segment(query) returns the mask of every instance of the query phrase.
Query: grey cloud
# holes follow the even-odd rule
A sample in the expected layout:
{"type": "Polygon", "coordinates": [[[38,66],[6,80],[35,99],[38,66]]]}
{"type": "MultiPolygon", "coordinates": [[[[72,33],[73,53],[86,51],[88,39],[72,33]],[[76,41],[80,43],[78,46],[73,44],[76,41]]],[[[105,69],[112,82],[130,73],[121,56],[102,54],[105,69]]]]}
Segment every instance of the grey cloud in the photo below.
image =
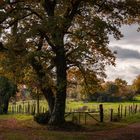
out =
{"type": "Polygon", "coordinates": [[[128,70],[129,70],[129,72],[137,75],[140,74],[140,67],[138,66],[133,66],[131,65],[128,70]]]}
{"type": "Polygon", "coordinates": [[[121,40],[115,40],[111,35],[110,39],[110,43],[109,45],[111,50],[113,51],[117,51],[116,58],[117,56],[116,63],[116,67],[107,67],[106,71],[107,77],[108,75],[107,80],[114,80],[114,79],[119,77],[128,81],[129,84],[131,84],[136,77],[136,76],[140,74],[140,32],[138,32],[136,31],[138,27],[135,23],[134,25],[130,26],[123,26],[121,29],[122,32],[124,36],[121,40]]]}
{"type": "Polygon", "coordinates": [[[140,52],[136,50],[126,49],[116,46],[115,48],[115,46],[110,48],[112,51],[116,51],[117,52],[116,57],[120,59],[140,59],[140,52]]]}
{"type": "Polygon", "coordinates": [[[137,32],[137,30],[139,26],[135,24],[133,25],[128,25],[122,26],[122,28],[120,30],[124,36],[125,37],[121,38],[122,39],[118,41],[118,39],[116,42],[115,38],[114,40],[112,36],[110,39],[110,41],[113,43],[122,44],[120,45],[126,44],[131,45],[140,46],[140,38],[139,40],[140,36],[140,32],[137,32]]]}
{"type": "Polygon", "coordinates": [[[107,77],[108,75],[107,80],[112,80],[112,81],[117,78],[121,78],[125,80],[130,84],[131,84],[136,77],[136,76],[140,74],[140,64],[138,60],[137,59],[133,59],[129,60],[128,59],[123,61],[121,59],[117,59],[116,66],[117,67],[110,67],[112,66],[107,67],[106,71],[107,77]]]}

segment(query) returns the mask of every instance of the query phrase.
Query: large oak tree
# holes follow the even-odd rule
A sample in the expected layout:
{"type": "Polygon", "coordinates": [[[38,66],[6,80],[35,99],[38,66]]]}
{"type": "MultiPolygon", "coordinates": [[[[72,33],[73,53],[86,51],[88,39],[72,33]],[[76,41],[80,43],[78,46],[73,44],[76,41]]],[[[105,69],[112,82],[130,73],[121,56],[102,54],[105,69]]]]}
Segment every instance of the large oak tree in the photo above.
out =
{"type": "Polygon", "coordinates": [[[65,111],[65,107],[67,83],[67,79],[68,71],[74,68],[80,71],[86,84],[88,84],[87,77],[91,74],[95,82],[95,78],[104,77],[104,73],[105,65],[114,64],[115,59],[113,53],[108,49],[109,35],[112,34],[116,39],[120,39],[122,35],[119,29],[123,24],[131,24],[135,22],[139,22],[140,11],[139,10],[140,5],[139,1],[133,0],[27,0],[4,0],[0,2],[0,34],[2,42],[0,46],[2,58],[1,64],[5,70],[10,71],[16,78],[17,82],[19,78],[27,76],[27,71],[36,74],[40,89],[44,95],[48,102],[51,117],[49,123],[52,125],[59,125],[65,122],[64,115],[65,111]]]}

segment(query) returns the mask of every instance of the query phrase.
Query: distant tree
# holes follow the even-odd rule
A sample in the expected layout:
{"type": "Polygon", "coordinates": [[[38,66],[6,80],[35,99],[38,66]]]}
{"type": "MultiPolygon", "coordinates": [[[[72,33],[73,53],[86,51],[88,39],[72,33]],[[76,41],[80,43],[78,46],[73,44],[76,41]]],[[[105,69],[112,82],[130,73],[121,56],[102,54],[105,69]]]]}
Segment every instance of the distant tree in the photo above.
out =
{"type": "Polygon", "coordinates": [[[108,84],[107,82],[107,87],[106,92],[111,95],[112,93],[112,95],[116,95],[119,91],[119,87],[114,83],[113,82],[109,82],[108,84]]]}
{"type": "Polygon", "coordinates": [[[119,90],[118,95],[118,96],[122,96],[122,97],[126,95],[127,94],[129,89],[127,83],[128,82],[120,78],[116,78],[114,82],[118,87],[119,90]]]}
{"type": "Polygon", "coordinates": [[[0,76],[0,114],[7,114],[8,110],[8,107],[10,98],[16,94],[17,88],[15,84],[7,78],[2,76],[0,76]]]}
{"type": "Polygon", "coordinates": [[[140,76],[139,74],[133,82],[132,85],[136,93],[140,94],[140,76]]]}
{"type": "Polygon", "coordinates": [[[114,80],[116,81],[107,82],[103,84],[102,85],[103,90],[99,91],[94,95],[96,96],[93,96],[93,99],[100,101],[128,101],[133,100],[136,94],[134,92],[131,88],[131,86],[128,86],[126,81],[122,79],[118,78],[116,79],[114,80]]]}
{"type": "Polygon", "coordinates": [[[114,82],[116,82],[114,83],[120,87],[127,86],[127,81],[124,80],[120,78],[116,78],[114,82]]]}
{"type": "Polygon", "coordinates": [[[71,89],[70,92],[73,91],[76,95],[77,98],[81,99],[85,99],[90,98],[90,96],[100,89],[101,85],[100,87],[101,80],[104,78],[101,78],[97,77],[95,73],[91,71],[86,71],[88,72],[83,75],[83,73],[78,69],[72,68],[74,69],[70,68],[72,69],[68,70],[68,90],[69,88],[71,89]]]}

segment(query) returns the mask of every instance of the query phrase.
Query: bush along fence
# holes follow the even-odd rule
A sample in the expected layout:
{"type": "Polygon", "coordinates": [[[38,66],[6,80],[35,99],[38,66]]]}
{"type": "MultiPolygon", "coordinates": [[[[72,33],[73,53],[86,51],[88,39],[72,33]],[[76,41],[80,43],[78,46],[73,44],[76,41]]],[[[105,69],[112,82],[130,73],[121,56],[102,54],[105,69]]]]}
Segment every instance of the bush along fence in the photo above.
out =
{"type": "MultiPolygon", "coordinates": [[[[98,109],[89,109],[88,106],[84,106],[80,108],[76,109],[67,109],[65,115],[65,119],[69,121],[72,121],[79,124],[84,124],[100,122],[105,122],[112,121],[110,122],[116,121],[120,121],[121,119],[126,117],[137,113],[140,112],[140,105],[135,104],[127,106],[121,105],[119,105],[117,109],[113,109],[113,108],[106,110],[103,104],[99,104],[98,109]]],[[[35,102],[23,102],[19,104],[11,104],[9,107],[9,109],[8,113],[11,114],[25,114],[34,115],[38,113],[43,113],[47,112],[47,108],[38,104],[34,101],[35,102]]]]}

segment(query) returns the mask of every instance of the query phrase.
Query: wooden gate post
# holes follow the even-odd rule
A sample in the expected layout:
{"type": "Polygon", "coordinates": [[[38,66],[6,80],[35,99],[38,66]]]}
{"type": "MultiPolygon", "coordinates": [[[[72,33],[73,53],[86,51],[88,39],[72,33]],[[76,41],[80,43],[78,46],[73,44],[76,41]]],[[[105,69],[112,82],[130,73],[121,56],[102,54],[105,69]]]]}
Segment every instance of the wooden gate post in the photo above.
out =
{"type": "Polygon", "coordinates": [[[99,105],[100,117],[100,122],[103,122],[104,120],[104,113],[103,108],[103,104],[101,104],[99,105]]]}

